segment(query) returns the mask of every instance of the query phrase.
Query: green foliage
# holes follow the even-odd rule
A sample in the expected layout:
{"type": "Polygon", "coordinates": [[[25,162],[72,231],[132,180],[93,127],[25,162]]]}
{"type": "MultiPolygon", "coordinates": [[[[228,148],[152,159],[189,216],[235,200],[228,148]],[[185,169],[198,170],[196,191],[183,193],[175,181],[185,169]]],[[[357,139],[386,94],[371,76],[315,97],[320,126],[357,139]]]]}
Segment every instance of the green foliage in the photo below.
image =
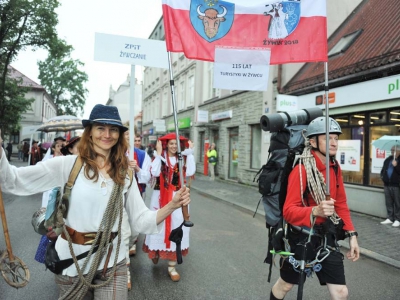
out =
{"type": "Polygon", "coordinates": [[[19,53],[29,47],[35,50],[39,48],[43,48],[53,52],[64,52],[68,51],[68,47],[64,42],[59,40],[57,36],[56,27],[58,20],[55,10],[59,5],[58,0],[0,0],[0,119],[2,124],[3,130],[2,134],[10,133],[9,131],[17,128],[21,119],[21,115],[29,109],[32,101],[24,98],[26,90],[19,86],[17,81],[8,77],[9,66],[15,59],[19,53]]]}
{"type": "Polygon", "coordinates": [[[88,80],[87,74],[78,68],[85,66],[80,60],[73,60],[70,55],[70,50],[62,55],[59,53],[50,53],[44,62],[38,62],[39,70],[39,77],[41,85],[45,87],[46,91],[50,94],[58,108],[58,115],[66,114],[69,115],[73,115],[82,114],[86,99],[85,99],[88,92],[84,85],[88,80]]]}
{"type": "Polygon", "coordinates": [[[29,90],[20,86],[19,80],[7,78],[5,82],[5,93],[0,105],[0,126],[2,134],[6,135],[15,132],[19,130],[19,124],[22,118],[22,114],[26,112],[31,108],[31,104],[34,102],[34,98],[28,99],[25,98],[25,94],[29,90]]]}

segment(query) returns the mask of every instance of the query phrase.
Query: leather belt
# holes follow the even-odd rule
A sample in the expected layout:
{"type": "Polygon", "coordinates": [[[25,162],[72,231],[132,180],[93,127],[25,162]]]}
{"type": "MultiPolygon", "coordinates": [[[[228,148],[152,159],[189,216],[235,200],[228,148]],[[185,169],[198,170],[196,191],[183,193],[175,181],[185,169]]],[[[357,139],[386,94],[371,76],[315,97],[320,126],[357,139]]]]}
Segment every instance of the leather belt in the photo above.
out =
{"type": "MultiPolygon", "coordinates": [[[[70,227],[66,226],[66,229],[71,237],[72,243],[76,244],[85,245],[92,245],[96,236],[97,232],[79,232],[74,229],[70,227]]],[[[109,242],[113,241],[113,240],[118,234],[118,232],[111,232],[110,238],[109,242]]],[[[62,232],[61,237],[66,240],[67,240],[67,238],[64,233],[65,232],[62,232]]],[[[101,239],[101,235],[98,240],[99,242],[101,239]]]]}

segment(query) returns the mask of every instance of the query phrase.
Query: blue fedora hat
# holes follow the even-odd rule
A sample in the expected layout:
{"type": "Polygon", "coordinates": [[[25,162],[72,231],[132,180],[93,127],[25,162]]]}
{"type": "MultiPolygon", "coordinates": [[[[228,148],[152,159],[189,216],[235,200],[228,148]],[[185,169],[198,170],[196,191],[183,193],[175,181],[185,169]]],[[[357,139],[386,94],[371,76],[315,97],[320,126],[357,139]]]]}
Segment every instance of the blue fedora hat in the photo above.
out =
{"type": "Polygon", "coordinates": [[[123,126],[117,107],[113,106],[108,106],[100,104],[96,104],[98,105],[95,105],[91,112],[89,119],[86,119],[82,120],[82,124],[85,128],[86,127],[91,124],[96,123],[106,124],[111,125],[115,125],[120,127],[121,132],[124,132],[128,130],[128,128],[124,126],[123,126]]]}

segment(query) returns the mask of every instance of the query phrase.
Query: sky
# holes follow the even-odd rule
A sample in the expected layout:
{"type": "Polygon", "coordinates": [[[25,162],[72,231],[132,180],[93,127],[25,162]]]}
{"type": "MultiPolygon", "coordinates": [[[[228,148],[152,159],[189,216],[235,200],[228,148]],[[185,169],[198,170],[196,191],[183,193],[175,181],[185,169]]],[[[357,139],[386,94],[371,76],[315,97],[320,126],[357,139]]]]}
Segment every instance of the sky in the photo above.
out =
{"type": "MultiPolygon", "coordinates": [[[[59,21],[57,28],[58,36],[74,47],[72,58],[81,60],[86,65],[81,69],[89,75],[86,87],[89,91],[84,108],[83,118],[88,118],[94,105],[99,104],[106,104],[109,94],[110,84],[115,91],[121,84],[125,82],[130,71],[131,65],[94,61],[94,40],[96,32],[140,38],[148,38],[162,15],[162,7],[161,0],[115,0],[111,1],[101,0],[59,0],[60,6],[56,11],[59,21]]],[[[47,51],[41,49],[34,51],[29,49],[19,53],[17,59],[12,63],[13,67],[31,79],[40,84],[37,62],[43,60],[47,57],[47,51]]],[[[136,66],[136,79],[142,81],[143,66],[136,66]]]]}

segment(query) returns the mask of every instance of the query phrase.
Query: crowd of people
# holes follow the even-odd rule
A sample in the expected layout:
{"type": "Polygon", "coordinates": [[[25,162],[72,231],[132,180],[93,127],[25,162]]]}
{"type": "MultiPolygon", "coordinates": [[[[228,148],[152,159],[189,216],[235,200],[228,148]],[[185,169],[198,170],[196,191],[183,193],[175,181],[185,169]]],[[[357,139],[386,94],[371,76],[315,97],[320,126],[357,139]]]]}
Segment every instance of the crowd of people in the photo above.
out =
{"type": "MultiPolygon", "coordinates": [[[[162,146],[161,141],[157,143],[156,152],[141,150],[141,135],[135,135],[134,145],[130,145],[129,136],[129,128],[122,123],[117,108],[112,106],[96,105],[91,112],[89,119],[81,120],[84,127],[83,135],[66,141],[63,137],[57,137],[46,153],[42,153],[37,141],[33,141],[32,146],[27,155],[31,157],[30,166],[18,168],[9,164],[3,148],[0,153],[0,172],[8,176],[0,176],[0,183],[4,192],[19,195],[28,195],[44,192],[41,206],[47,209],[56,188],[68,198],[68,214],[64,215],[61,234],[54,236],[54,228],[47,228],[49,233],[41,237],[35,257],[37,261],[47,265],[49,246],[53,244],[57,255],[56,263],[72,260],[76,262],[62,268],[61,272],[55,274],[55,280],[60,290],[59,299],[83,299],[88,296],[97,299],[127,299],[127,292],[131,288],[129,266],[130,256],[136,254],[136,244],[139,233],[146,234],[146,248],[150,256],[155,253],[162,259],[168,259],[168,274],[173,281],[178,281],[180,277],[176,270],[176,249],[168,239],[169,234],[182,219],[181,207],[188,206],[190,199],[189,189],[176,180],[179,179],[176,136],[170,134],[162,146]],[[144,201],[146,186],[152,177],[163,184],[154,190],[152,197],[157,203],[157,209],[153,204],[149,210],[144,201]],[[65,189],[78,162],[80,169],[69,192],[65,189]],[[154,247],[150,237],[161,237],[154,247]],[[33,175],[36,179],[34,183],[30,180],[33,175]]],[[[185,139],[182,146],[185,159],[184,176],[193,176],[195,168],[192,142],[185,139]]],[[[185,229],[183,253],[187,254],[189,245],[188,232],[185,229]]],[[[25,144],[21,143],[23,153],[25,144]]]]}
{"type": "MultiPolygon", "coordinates": [[[[54,276],[60,291],[59,299],[82,299],[89,295],[97,299],[127,299],[127,294],[132,285],[130,275],[130,257],[136,254],[139,233],[145,234],[142,249],[155,265],[164,259],[167,274],[174,283],[182,279],[177,269],[178,257],[188,255],[190,227],[182,226],[182,240],[178,248],[170,239],[171,232],[185,223],[181,208],[190,205],[190,193],[185,180],[195,174],[194,143],[186,138],[172,133],[159,137],[154,147],[142,148],[140,135],[134,134],[133,145],[129,137],[129,123],[122,123],[117,107],[97,104],[93,109],[88,119],[82,120],[84,130],[81,137],[75,137],[67,141],[62,137],[56,137],[46,153],[42,153],[36,140],[27,154],[31,157],[31,166],[18,168],[9,164],[3,148],[0,153],[0,168],[1,172],[0,183],[4,191],[17,195],[27,195],[44,192],[41,206],[47,208],[57,191],[63,192],[68,204],[68,214],[64,215],[62,233],[54,237],[54,229],[48,228],[49,232],[40,239],[35,259],[43,264],[48,258],[49,245],[54,245],[59,261],[73,261],[54,276]],[[151,184],[152,190],[149,207],[145,205],[146,189],[151,184]],[[70,187],[66,188],[76,167],[78,171],[70,187]],[[37,180],[31,181],[33,175],[37,180]]],[[[352,223],[345,193],[340,167],[334,159],[341,130],[339,124],[331,118],[330,123],[328,148],[326,148],[325,117],[311,121],[309,125],[303,157],[305,162],[295,167],[289,177],[288,194],[283,210],[283,217],[293,228],[314,229],[317,237],[326,235],[325,242],[313,237],[309,246],[318,250],[321,245],[330,250],[330,254],[321,264],[323,268],[317,275],[322,286],[326,284],[333,299],[346,299],[348,294],[344,273],[343,257],[337,245],[339,230],[318,231],[325,223],[336,228],[339,223],[349,240],[350,249],[346,257],[353,261],[358,260],[360,253],[355,229],[352,223]],[[330,175],[331,200],[324,199],[323,186],[327,171],[330,175]],[[299,193],[300,187],[306,188],[309,177],[320,181],[307,192],[299,193]],[[325,167],[325,156],[331,157],[329,169],[325,167]]],[[[281,262],[280,277],[270,292],[270,299],[283,299],[293,286],[300,283],[299,273],[295,272],[289,262],[283,257],[281,262]]],[[[384,193],[390,194],[390,184],[398,171],[398,161],[392,157],[383,171],[382,176],[388,183],[384,193]]],[[[215,144],[211,143],[207,153],[210,179],[215,180],[215,167],[218,157],[215,144]]],[[[293,231],[295,235],[288,235],[288,243],[295,253],[301,235],[293,231]]],[[[383,224],[399,222],[400,217],[395,210],[388,208],[388,219],[383,224]]],[[[25,155],[25,142],[18,149],[25,155]]]]}

